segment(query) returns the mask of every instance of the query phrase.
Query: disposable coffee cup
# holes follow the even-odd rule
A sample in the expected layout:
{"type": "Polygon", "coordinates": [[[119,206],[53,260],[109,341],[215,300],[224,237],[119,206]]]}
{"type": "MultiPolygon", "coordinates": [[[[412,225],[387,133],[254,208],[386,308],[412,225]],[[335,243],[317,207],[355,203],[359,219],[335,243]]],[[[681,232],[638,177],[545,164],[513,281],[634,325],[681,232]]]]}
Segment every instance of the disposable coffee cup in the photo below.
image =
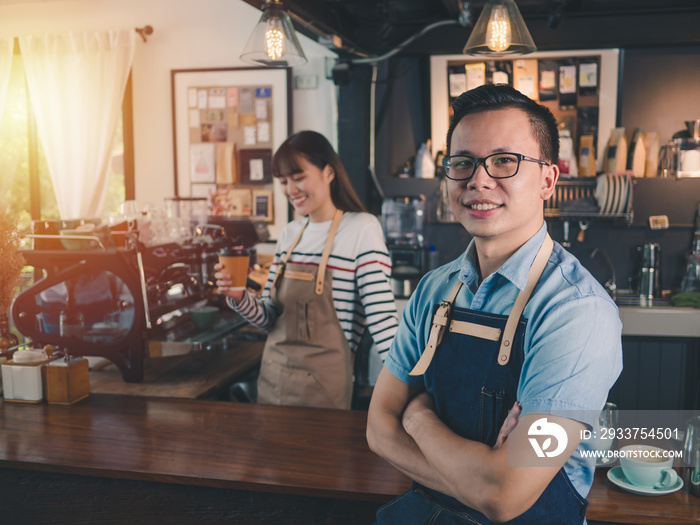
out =
{"type": "Polygon", "coordinates": [[[246,288],[248,273],[250,254],[250,250],[242,246],[237,246],[233,247],[225,247],[219,253],[219,262],[222,266],[221,272],[230,275],[232,286],[228,289],[237,290],[241,290],[246,288]]]}
{"type": "Polygon", "coordinates": [[[625,446],[620,449],[620,465],[625,476],[631,484],[646,489],[652,489],[661,490],[670,488],[676,485],[679,477],[673,468],[673,456],[668,457],[666,450],[652,446],[639,444],[625,446]]]}

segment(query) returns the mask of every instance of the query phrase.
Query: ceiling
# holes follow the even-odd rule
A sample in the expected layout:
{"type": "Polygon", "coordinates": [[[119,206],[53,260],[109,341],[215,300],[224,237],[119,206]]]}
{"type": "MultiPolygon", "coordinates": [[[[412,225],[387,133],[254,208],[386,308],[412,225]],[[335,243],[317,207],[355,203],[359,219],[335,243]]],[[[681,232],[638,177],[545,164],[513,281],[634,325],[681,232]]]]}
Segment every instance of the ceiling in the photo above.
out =
{"type": "MultiPolygon", "coordinates": [[[[348,57],[381,56],[399,47],[402,53],[425,55],[461,53],[471,29],[457,23],[462,6],[469,6],[472,27],[487,0],[475,0],[468,2],[461,0],[282,0],[290,13],[298,31],[323,42],[339,38],[343,42],[337,52],[348,57]],[[408,42],[431,23],[448,20],[455,23],[439,26],[408,42]]],[[[675,45],[695,45],[700,43],[700,0],[515,0],[539,50],[627,47],[653,47],[675,45]],[[698,23],[688,23],[694,18],[698,23]]],[[[244,0],[260,9],[264,0],[244,0]]]]}

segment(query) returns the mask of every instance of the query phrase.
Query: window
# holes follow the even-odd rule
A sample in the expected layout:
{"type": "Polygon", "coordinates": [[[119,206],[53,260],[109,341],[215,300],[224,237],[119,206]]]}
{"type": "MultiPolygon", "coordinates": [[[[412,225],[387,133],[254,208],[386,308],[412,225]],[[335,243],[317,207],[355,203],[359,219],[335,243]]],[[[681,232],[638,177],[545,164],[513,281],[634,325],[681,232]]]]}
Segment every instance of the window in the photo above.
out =
{"type": "MultiPolygon", "coordinates": [[[[15,50],[5,106],[0,122],[0,209],[4,209],[8,219],[24,231],[30,231],[32,220],[59,219],[58,208],[44,153],[39,139],[30,105],[23,64],[17,40],[15,40],[15,50]]],[[[103,210],[103,216],[116,215],[122,202],[134,198],[133,154],[131,120],[131,78],[126,87],[121,117],[113,139],[108,188],[103,210]]]]}

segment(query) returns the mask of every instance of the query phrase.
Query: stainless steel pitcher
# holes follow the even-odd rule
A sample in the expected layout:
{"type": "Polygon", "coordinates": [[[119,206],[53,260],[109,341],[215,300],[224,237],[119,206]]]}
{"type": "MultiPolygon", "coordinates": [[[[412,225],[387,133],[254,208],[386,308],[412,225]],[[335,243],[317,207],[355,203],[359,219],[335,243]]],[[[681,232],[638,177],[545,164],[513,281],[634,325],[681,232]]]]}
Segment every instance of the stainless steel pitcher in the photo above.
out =
{"type": "Polygon", "coordinates": [[[638,292],[641,300],[650,300],[661,297],[661,251],[659,243],[646,243],[637,247],[639,254],[638,292]]]}

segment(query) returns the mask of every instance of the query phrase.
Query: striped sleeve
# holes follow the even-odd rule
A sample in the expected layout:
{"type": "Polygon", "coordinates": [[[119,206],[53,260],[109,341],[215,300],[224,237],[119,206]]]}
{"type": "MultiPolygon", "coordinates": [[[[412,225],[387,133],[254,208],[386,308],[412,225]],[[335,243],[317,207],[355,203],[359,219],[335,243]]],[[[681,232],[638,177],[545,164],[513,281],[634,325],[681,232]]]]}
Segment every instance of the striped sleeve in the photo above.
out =
{"type": "Polygon", "coordinates": [[[230,298],[227,298],[227,304],[250,323],[264,331],[269,332],[280,314],[275,307],[273,302],[268,297],[262,298],[258,298],[250,292],[246,290],[240,302],[236,303],[230,298]]]}
{"type": "Polygon", "coordinates": [[[391,266],[391,261],[379,222],[375,220],[361,235],[360,250],[356,258],[355,275],[357,290],[366,318],[366,327],[371,335],[380,357],[384,360],[394,338],[398,325],[398,321],[395,300],[390,284],[391,266]]]}

